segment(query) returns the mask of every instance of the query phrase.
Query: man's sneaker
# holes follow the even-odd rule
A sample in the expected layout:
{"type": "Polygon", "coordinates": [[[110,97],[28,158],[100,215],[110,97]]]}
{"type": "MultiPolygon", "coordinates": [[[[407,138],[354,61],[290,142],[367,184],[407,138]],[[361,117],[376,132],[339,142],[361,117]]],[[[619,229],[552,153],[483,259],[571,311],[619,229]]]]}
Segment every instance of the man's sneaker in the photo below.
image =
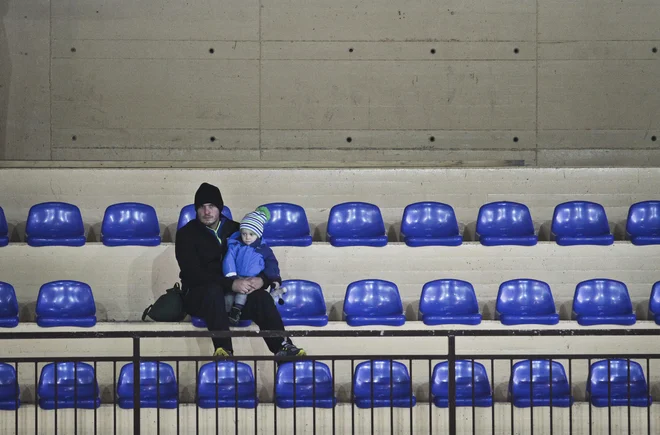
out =
{"type": "Polygon", "coordinates": [[[298,356],[307,356],[305,349],[299,348],[294,345],[290,343],[285,343],[282,347],[276,354],[276,356],[283,356],[287,357],[298,356]]]}
{"type": "Polygon", "coordinates": [[[221,347],[218,347],[215,351],[213,355],[215,357],[228,357],[233,356],[233,352],[232,351],[228,351],[221,347]]]}
{"type": "Polygon", "coordinates": [[[239,323],[242,312],[240,307],[234,306],[233,306],[230,311],[228,315],[229,322],[231,326],[237,326],[239,323]]]}

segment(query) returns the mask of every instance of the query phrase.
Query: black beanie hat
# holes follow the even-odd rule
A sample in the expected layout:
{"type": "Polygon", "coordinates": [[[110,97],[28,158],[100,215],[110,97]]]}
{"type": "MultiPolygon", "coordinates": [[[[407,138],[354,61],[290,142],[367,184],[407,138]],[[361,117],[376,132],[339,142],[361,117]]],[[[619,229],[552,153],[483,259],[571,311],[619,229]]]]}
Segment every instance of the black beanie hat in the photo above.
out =
{"type": "Polygon", "coordinates": [[[219,189],[215,186],[205,182],[200,185],[196,193],[194,201],[195,209],[199,209],[203,205],[209,203],[215,205],[221,212],[224,205],[222,197],[219,189]]]}

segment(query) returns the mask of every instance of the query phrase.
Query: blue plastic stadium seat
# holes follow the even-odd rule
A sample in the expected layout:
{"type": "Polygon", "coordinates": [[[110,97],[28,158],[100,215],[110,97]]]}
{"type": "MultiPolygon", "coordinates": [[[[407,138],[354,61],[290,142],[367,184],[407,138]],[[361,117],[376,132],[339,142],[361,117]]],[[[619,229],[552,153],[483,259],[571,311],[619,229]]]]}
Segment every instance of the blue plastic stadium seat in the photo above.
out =
{"type": "Polygon", "coordinates": [[[343,310],[348,326],[380,325],[399,326],[405,324],[405,317],[399,291],[396,284],[388,281],[373,279],[375,280],[363,280],[350,283],[347,288],[343,306],[343,310]]]}
{"type": "Polygon", "coordinates": [[[454,324],[476,325],[481,323],[482,318],[473,286],[468,282],[460,280],[450,279],[442,279],[425,283],[423,287],[420,299],[420,310],[421,320],[427,325],[454,324]]]}
{"type": "Polygon", "coordinates": [[[100,406],[99,388],[95,376],[93,367],[87,363],[77,362],[48,363],[41,371],[38,388],[39,406],[45,410],[68,408],[94,409],[100,406]]]}
{"type": "Polygon", "coordinates": [[[355,370],[353,382],[353,390],[354,402],[358,408],[397,407],[409,408],[416,405],[416,398],[412,391],[411,380],[406,366],[400,362],[388,360],[374,360],[359,363],[355,370]]]}
{"type": "MultiPolygon", "coordinates": [[[[207,328],[207,325],[204,319],[200,317],[192,316],[191,317],[191,321],[192,325],[198,328],[207,328]]],[[[245,320],[241,319],[236,327],[246,327],[251,325],[253,321],[249,320],[245,320]]]]}
{"type": "Polygon", "coordinates": [[[622,359],[600,360],[591,365],[586,390],[592,404],[597,407],[608,407],[608,396],[610,397],[609,404],[613,406],[624,406],[647,407],[651,405],[652,401],[642,368],[639,363],[622,359]],[[608,360],[609,362],[609,377],[608,374],[608,360]]]}
{"type": "Polygon", "coordinates": [[[29,212],[26,228],[26,237],[28,245],[40,247],[43,246],[83,246],[85,242],[84,227],[81,213],[78,207],[71,204],[60,202],[47,202],[32,206],[29,212]]]}
{"type": "Polygon", "coordinates": [[[107,208],[105,212],[101,230],[101,240],[105,246],[156,246],[161,243],[160,230],[158,219],[155,209],[150,205],[138,203],[127,202],[112,205],[107,208]]]}
{"type": "Polygon", "coordinates": [[[382,216],[379,208],[375,205],[362,202],[350,202],[340,204],[333,206],[330,212],[327,230],[327,236],[328,240],[332,246],[340,247],[351,246],[366,246],[381,247],[387,244],[387,236],[382,216]]]}
{"type": "Polygon", "coordinates": [[[556,325],[559,321],[559,316],[557,313],[550,287],[546,282],[530,279],[515,279],[502,283],[499,288],[496,305],[496,310],[502,323],[506,325],[533,324],[556,325]]]}
{"type": "Polygon", "coordinates": [[[219,361],[205,364],[200,368],[197,392],[197,402],[200,408],[208,409],[213,408],[235,407],[244,408],[255,408],[257,404],[255,385],[255,381],[251,367],[245,363],[233,361],[219,361]]]}
{"type": "Polygon", "coordinates": [[[36,321],[39,326],[44,327],[66,326],[91,327],[96,324],[96,308],[91,288],[88,284],[77,281],[64,280],[47,283],[41,286],[38,297],[36,308],[36,321]]]}
{"type": "Polygon", "coordinates": [[[515,406],[521,408],[530,407],[530,393],[533,401],[531,405],[536,406],[571,407],[573,401],[571,391],[563,365],[556,361],[552,361],[552,371],[549,360],[532,360],[530,369],[530,360],[514,363],[508,389],[510,399],[515,406]]]}
{"type": "Polygon", "coordinates": [[[656,324],[660,325],[660,281],[653,284],[649,302],[649,311],[654,317],[656,324]]]}
{"type": "Polygon", "coordinates": [[[5,363],[0,363],[0,410],[14,410],[20,407],[20,399],[19,401],[20,391],[17,381],[16,371],[14,367],[5,363]]]}
{"type": "Polygon", "coordinates": [[[526,205],[514,202],[502,201],[482,205],[479,210],[476,227],[476,232],[482,245],[488,246],[511,245],[532,246],[537,244],[538,239],[534,232],[534,226],[530,212],[526,205]]]}
{"type": "Polygon", "coordinates": [[[619,281],[607,279],[594,279],[581,282],[576,286],[573,303],[573,311],[576,315],[579,324],[585,326],[604,324],[631,325],[636,323],[636,317],[633,311],[632,303],[626,285],[619,281]]]}
{"type": "Polygon", "coordinates": [[[17,326],[19,322],[19,312],[17,300],[13,286],[7,283],[0,281],[0,327],[5,328],[12,328],[17,326]]]}
{"type": "Polygon", "coordinates": [[[207,328],[207,325],[204,319],[200,317],[192,316],[191,317],[191,321],[192,325],[198,328],[207,328]]]}
{"type": "Polygon", "coordinates": [[[0,207],[0,247],[6,246],[9,243],[8,226],[2,207],[0,207]]]}
{"type": "Polygon", "coordinates": [[[320,285],[314,282],[305,280],[286,280],[282,282],[282,288],[286,289],[286,293],[282,295],[283,304],[276,304],[285,326],[303,325],[306,326],[325,326],[328,322],[328,317],[326,313],[326,306],[323,294],[320,285]]]}
{"type": "MultiPolygon", "coordinates": [[[[194,204],[190,204],[183,207],[180,212],[177,226],[177,230],[184,226],[191,220],[196,219],[196,215],[197,216],[194,204]]],[[[224,206],[221,213],[222,215],[231,220],[232,216],[231,210],[226,206],[224,206]]]]}
{"type": "MultiPolygon", "coordinates": [[[[167,363],[149,361],[140,363],[140,378],[139,382],[140,398],[140,407],[145,408],[159,408],[172,409],[177,407],[178,401],[178,391],[177,382],[173,368],[167,363]]],[[[128,363],[121,368],[117,388],[117,396],[119,400],[119,406],[123,409],[132,409],[134,406],[134,372],[133,363],[128,363]]]]}
{"type": "Polygon", "coordinates": [[[629,210],[626,227],[627,234],[634,245],[647,245],[660,244],[660,201],[645,201],[633,204],[629,210]]]}
{"type": "MultiPolygon", "coordinates": [[[[468,360],[457,360],[455,367],[456,397],[456,406],[473,406],[473,395],[474,397],[474,406],[481,407],[491,407],[493,402],[491,388],[485,368],[482,364],[468,360]],[[474,367],[474,378],[473,375],[473,365],[474,367]]],[[[431,391],[434,403],[437,407],[446,408],[449,406],[449,363],[447,361],[436,364],[433,371],[431,391]]]]}
{"type": "Polygon", "coordinates": [[[296,361],[294,374],[294,362],[283,363],[279,366],[276,377],[276,403],[278,407],[285,408],[315,407],[322,408],[331,408],[336,404],[333,389],[332,375],[327,365],[321,362],[305,361],[296,361]]]}
{"type": "Polygon", "coordinates": [[[262,205],[269,209],[271,217],[269,221],[264,225],[263,238],[269,246],[296,246],[303,247],[312,245],[312,238],[309,225],[305,211],[301,206],[289,203],[270,203],[262,205]]]}
{"type": "Polygon", "coordinates": [[[401,236],[403,241],[410,247],[430,246],[457,246],[461,245],[463,240],[460,234],[457,220],[453,208],[449,205],[437,202],[420,202],[408,205],[404,210],[401,225],[401,236]]]}
{"type": "Polygon", "coordinates": [[[604,209],[602,205],[596,203],[583,201],[573,201],[557,205],[554,211],[551,230],[555,237],[557,244],[564,246],[579,245],[612,245],[614,238],[610,231],[608,220],[604,209]]]}

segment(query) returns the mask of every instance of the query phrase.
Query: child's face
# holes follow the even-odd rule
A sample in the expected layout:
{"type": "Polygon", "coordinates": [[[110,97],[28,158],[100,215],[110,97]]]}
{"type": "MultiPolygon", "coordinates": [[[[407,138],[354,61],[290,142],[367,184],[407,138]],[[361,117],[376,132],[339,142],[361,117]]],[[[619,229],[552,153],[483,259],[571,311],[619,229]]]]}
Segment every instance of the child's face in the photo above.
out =
{"type": "Polygon", "coordinates": [[[247,245],[249,245],[256,241],[258,237],[255,233],[251,231],[246,229],[242,229],[241,231],[241,235],[243,242],[247,245]]]}

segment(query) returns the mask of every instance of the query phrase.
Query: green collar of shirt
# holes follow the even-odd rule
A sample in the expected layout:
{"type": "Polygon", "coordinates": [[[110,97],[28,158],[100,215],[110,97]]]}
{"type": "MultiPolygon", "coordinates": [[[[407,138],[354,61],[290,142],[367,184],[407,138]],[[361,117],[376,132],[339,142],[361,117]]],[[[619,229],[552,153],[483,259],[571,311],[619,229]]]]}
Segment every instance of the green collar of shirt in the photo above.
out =
{"type": "Polygon", "coordinates": [[[222,217],[218,222],[217,227],[214,229],[207,226],[206,228],[214,234],[216,238],[220,245],[222,245],[222,241],[220,235],[218,234],[222,226],[222,217]]]}

